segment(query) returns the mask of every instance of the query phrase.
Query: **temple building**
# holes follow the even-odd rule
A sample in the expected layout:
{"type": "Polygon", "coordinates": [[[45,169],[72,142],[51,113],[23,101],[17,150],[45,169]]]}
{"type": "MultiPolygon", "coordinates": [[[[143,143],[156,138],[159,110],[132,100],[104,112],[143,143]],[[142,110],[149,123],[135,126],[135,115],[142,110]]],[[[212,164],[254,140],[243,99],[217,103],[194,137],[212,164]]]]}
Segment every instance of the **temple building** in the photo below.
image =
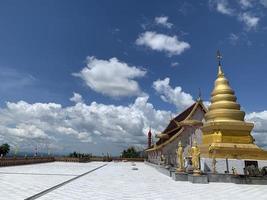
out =
{"type": "MultiPolygon", "coordinates": [[[[219,53],[218,73],[211,96],[211,104],[207,110],[200,99],[199,99],[191,106],[179,115],[172,119],[164,131],[158,135],[158,141],[146,150],[148,157],[148,161],[157,164],[163,164],[173,166],[177,166],[177,160],[176,150],[180,141],[184,149],[183,154],[184,161],[190,160],[190,149],[192,148],[193,142],[197,143],[200,153],[200,168],[202,172],[210,172],[216,168],[216,172],[221,173],[230,173],[234,171],[239,174],[244,174],[246,167],[253,165],[259,169],[267,165],[267,152],[262,149],[255,144],[255,140],[251,134],[254,124],[249,122],[244,122],[245,112],[241,110],[234,92],[223,72],[219,53]]],[[[186,162],[185,169],[190,162],[186,162]]]]}
{"type": "Polygon", "coordinates": [[[201,138],[202,134],[200,128],[202,125],[202,120],[204,116],[207,111],[200,98],[196,102],[180,114],[171,120],[170,121],[165,130],[161,133],[155,136],[159,139],[156,143],[146,150],[148,158],[148,161],[157,164],[164,162],[168,165],[173,166],[173,167],[177,165],[176,150],[178,146],[178,142],[181,141],[185,149],[184,154],[185,158],[189,156],[189,151],[192,145],[194,138],[197,138],[197,142],[201,142],[201,138]]]}

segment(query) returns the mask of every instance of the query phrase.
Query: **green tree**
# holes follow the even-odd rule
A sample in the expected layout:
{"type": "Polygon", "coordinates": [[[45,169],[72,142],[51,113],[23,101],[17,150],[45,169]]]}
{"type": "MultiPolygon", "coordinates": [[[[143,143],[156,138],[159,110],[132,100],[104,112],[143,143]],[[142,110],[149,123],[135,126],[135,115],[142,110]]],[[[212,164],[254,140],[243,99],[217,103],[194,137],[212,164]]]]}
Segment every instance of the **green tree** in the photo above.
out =
{"type": "Polygon", "coordinates": [[[8,154],[8,153],[10,149],[10,145],[6,143],[5,143],[1,145],[0,148],[0,154],[4,156],[7,154],[8,154]]]}
{"type": "Polygon", "coordinates": [[[74,152],[69,154],[68,156],[70,157],[79,158],[87,158],[85,157],[89,158],[87,157],[92,157],[92,154],[88,153],[77,153],[75,150],[74,152]]]}
{"type": "Polygon", "coordinates": [[[140,153],[136,151],[137,150],[133,147],[129,147],[128,149],[124,150],[123,149],[122,156],[124,158],[139,158],[140,157],[140,153]]]}

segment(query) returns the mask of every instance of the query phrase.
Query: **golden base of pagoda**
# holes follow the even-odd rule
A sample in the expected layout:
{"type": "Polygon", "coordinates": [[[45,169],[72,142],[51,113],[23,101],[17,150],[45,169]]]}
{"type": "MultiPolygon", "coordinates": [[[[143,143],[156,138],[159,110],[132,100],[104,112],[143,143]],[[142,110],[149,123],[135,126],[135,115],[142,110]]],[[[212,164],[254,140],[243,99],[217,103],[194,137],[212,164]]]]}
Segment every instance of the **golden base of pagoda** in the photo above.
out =
{"type": "Polygon", "coordinates": [[[203,133],[202,138],[202,143],[207,145],[213,143],[227,143],[248,144],[253,144],[253,138],[250,133],[253,127],[252,123],[233,121],[215,121],[211,122],[208,122],[201,128],[203,133]]]}
{"type": "Polygon", "coordinates": [[[193,172],[193,176],[200,176],[201,175],[201,171],[198,169],[194,169],[193,172]]]}
{"type": "Polygon", "coordinates": [[[178,173],[184,173],[185,172],[185,168],[177,168],[176,171],[178,173]]]}
{"type": "Polygon", "coordinates": [[[263,160],[267,160],[267,151],[265,151],[256,145],[254,144],[246,144],[226,143],[211,143],[210,145],[206,145],[204,144],[199,146],[201,153],[201,157],[208,158],[221,158],[240,159],[244,159],[263,160]]]}

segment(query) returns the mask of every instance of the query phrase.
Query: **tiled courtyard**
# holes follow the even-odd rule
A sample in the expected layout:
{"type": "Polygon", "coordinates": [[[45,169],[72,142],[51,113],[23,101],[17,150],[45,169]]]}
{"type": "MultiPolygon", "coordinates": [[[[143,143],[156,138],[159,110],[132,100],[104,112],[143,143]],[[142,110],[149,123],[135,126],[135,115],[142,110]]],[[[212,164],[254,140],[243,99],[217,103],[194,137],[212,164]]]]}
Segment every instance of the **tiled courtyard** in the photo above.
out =
{"type": "Polygon", "coordinates": [[[267,186],[263,185],[242,185],[222,183],[198,184],[194,184],[187,182],[175,182],[170,178],[160,173],[155,169],[143,163],[136,163],[137,170],[132,170],[132,163],[128,162],[110,163],[93,162],[89,163],[71,163],[56,162],[50,163],[0,168],[0,182],[1,186],[0,195],[0,199],[7,200],[25,199],[54,186],[105,164],[107,165],[72,181],[45,194],[37,198],[41,200],[56,200],[90,199],[105,200],[112,199],[116,200],[125,199],[130,200],[147,199],[156,200],[165,199],[169,200],[176,199],[195,199],[211,200],[248,199],[263,200],[267,199],[267,186]]]}

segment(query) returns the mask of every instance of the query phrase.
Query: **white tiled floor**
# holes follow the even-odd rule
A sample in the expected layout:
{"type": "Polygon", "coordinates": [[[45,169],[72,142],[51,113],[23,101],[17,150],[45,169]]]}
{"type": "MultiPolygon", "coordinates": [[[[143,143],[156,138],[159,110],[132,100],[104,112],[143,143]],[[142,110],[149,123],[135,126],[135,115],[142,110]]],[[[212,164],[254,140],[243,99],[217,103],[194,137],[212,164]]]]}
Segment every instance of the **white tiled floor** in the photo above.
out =
{"type": "Polygon", "coordinates": [[[53,162],[55,163],[50,163],[29,165],[9,167],[0,168],[0,200],[10,200],[23,199],[33,195],[51,187],[58,184],[70,179],[85,172],[95,168],[102,165],[104,163],[73,163],[53,162]]]}
{"type": "Polygon", "coordinates": [[[198,200],[196,199],[210,200],[251,199],[260,200],[267,199],[267,186],[257,185],[241,185],[221,183],[199,184],[194,184],[186,182],[174,182],[171,178],[161,174],[153,168],[142,163],[137,163],[138,170],[136,171],[131,169],[131,163],[110,163],[109,165],[100,169],[58,189],[40,198],[41,200],[58,199],[72,200],[77,199],[88,199],[107,200],[112,199],[120,200],[125,199],[130,200],[153,200],[169,200],[180,199],[191,200],[191,199],[198,200]]]}
{"type": "MultiPolygon", "coordinates": [[[[198,184],[194,184],[186,182],[175,182],[170,178],[160,173],[153,168],[142,163],[136,163],[138,170],[132,170],[131,163],[108,163],[108,165],[63,186],[39,198],[41,200],[78,200],[86,199],[109,200],[113,199],[120,200],[161,200],[172,200],[176,199],[195,200],[201,199],[206,200],[236,200],[240,199],[267,200],[267,186],[263,185],[242,185],[222,183],[198,184]]],[[[0,195],[0,199],[23,199],[39,192],[65,180],[72,178],[72,176],[44,175],[0,174],[0,182],[1,186],[0,195]]],[[[104,163],[89,163],[85,164],[73,163],[48,163],[46,164],[40,164],[38,168],[34,165],[0,168],[0,172],[4,171],[9,172],[13,170],[13,172],[28,171],[26,172],[74,174],[80,174],[103,164],[104,163]]]]}

